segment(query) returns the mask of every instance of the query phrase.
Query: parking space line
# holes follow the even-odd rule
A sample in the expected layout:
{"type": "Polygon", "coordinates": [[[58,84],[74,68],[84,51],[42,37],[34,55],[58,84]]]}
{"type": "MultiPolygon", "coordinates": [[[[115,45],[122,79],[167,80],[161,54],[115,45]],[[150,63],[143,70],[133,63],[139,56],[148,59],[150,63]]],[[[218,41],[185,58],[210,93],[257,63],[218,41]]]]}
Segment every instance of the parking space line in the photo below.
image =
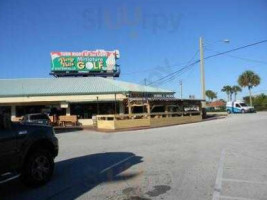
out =
{"type": "Polygon", "coordinates": [[[220,196],[220,199],[224,199],[237,200],[256,200],[258,199],[253,199],[240,197],[236,197],[226,196],[220,196]]]}
{"type": "Polygon", "coordinates": [[[227,169],[231,169],[246,170],[266,170],[266,166],[265,168],[263,167],[258,168],[252,167],[238,167],[226,166],[223,168],[227,169]]]}
{"type": "Polygon", "coordinates": [[[131,156],[125,159],[114,164],[109,167],[106,168],[100,172],[100,174],[104,173],[108,171],[114,167],[121,164],[122,163],[134,157],[134,156],[135,155],[131,156]]]}
{"type": "Polygon", "coordinates": [[[267,182],[252,181],[245,180],[233,179],[229,179],[223,178],[222,181],[229,182],[245,183],[256,184],[267,184],[267,182]]]}
{"type": "Polygon", "coordinates": [[[220,159],[219,161],[217,174],[215,184],[213,195],[213,196],[212,200],[219,200],[220,196],[220,194],[222,187],[222,182],[223,170],[225,155],[225,149],[223,149],[221,153],[220,159]]]}

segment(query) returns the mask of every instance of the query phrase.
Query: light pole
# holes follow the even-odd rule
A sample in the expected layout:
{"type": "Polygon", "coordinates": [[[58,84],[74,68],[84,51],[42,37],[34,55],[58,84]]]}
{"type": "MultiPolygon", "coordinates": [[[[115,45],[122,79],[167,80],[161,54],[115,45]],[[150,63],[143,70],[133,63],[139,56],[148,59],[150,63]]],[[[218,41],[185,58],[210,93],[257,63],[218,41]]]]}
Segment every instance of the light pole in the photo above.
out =
{"type": "MultiPolygon", "coordinates": [[[[205,91],[206,91],[205,86],[205,78],[204,63],[204,55],[203,44],[203,40],[201,36],[199,40],[200,57],[200,65],[201,81],[201,87],[202,99],[205,100],[206,100],[206,96],[205,91]]],[[[205,108],[206,106],[206,101],[202,102],[202,108],[205,108]]]]}
{"type": "MultiPolygon", "coordinates": [[[[205,82],[205,78],[204,61],[204,44],[203,39],[204,38],[200,37],[199,42],[200,59],[200,65],[201,81],[201,87],[202,99],[205,100],[206,100],[206,93],[205,82]]],[[[230,43],[230,40],[228,39],[224,39],[223,41],[219,40],[221,41],[219,42],[230,43]]],[[[206,101],[202,102],[202,108],[205,108],[206,106],[206,101]]]]}
{"type": "Polygon", "coordinates": [[[180,97],[182,101],[183,95],[183,84],[182,80],[179,81],[180,87],[180,97]]]}

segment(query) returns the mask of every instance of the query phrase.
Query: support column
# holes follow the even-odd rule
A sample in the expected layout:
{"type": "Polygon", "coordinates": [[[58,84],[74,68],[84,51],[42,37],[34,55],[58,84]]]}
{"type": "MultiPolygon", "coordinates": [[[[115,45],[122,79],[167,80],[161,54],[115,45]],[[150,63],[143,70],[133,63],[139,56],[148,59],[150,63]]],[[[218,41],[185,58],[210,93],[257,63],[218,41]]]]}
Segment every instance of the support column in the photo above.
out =
{"type": "Polygon", "coordinates": [[[131,104],[128,98],[128,114],[132,114],[131,104]]]}
{"type": "Polygon", "coordinates": [[[151,115],[150,104],[148,100],[147,101],[146,107],[147,109],[148,116],[149,120],[151,117],[150,113],[151,115]]]}
{"type": "Polygon", "coordinates": [[[128,105],[128,114],[132,114],[132,109],[131,105],[128,105]]]}
{"type": "MultiPolygon", "coordinates": [[[[168,113],[168,107],[169,106],[165,105],[165,113],[168,113]]],[[[166,117],[169,117],[167,114],[166,117]]]]}
{"type": "Polygon", "coordinates": [[[68,103],[68,107],[66,109],[66,116],[70,116],[71,115],[70,112],[70,105],[68,103]]]}
{"type": "Polygon", "coordinates": [[[124,114],[125,112],[125,108],[122,100],[121,102],[120,100],[119,105],[119,112],[120,114],[124,114]]]}
{"type": "Polygon", "coordinates": [[[11,107],[11,120],[15,119],[16,117],[16,107],[17,106],[13,105],[11,107]]]}
{"type": "Polygon", "coordinates": [[[149,101],[147,101],[147,113],[150,114],[151,112],[151,110],[149,109],[151,109],[149,101]]]}

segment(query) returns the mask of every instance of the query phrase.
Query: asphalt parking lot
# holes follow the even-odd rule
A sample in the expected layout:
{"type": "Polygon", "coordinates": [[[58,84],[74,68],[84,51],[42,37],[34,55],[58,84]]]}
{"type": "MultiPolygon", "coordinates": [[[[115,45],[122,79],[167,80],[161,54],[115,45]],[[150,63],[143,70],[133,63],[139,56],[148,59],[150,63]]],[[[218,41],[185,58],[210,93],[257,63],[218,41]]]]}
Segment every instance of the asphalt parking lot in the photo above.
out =
{"type": "Polygon", "coordinates": [[[196,200],[221,200],[225,199],[236,200],[267,200],[267,111],[255,114],[231,115],[227,118],[191,124],[150,129],[115,133],[102,133],[90,131],[77,131],[58,134],[60,149],[59,155],[56,159],[55,173],[51,182],[40,188],[31,189],[24,187],[18,180],[0,186],[0,199],[13,199],[17,200],[30,199],[47,199],[51,200],[60,199],[88,199],[145,200],[153,199],[196,200]]]}

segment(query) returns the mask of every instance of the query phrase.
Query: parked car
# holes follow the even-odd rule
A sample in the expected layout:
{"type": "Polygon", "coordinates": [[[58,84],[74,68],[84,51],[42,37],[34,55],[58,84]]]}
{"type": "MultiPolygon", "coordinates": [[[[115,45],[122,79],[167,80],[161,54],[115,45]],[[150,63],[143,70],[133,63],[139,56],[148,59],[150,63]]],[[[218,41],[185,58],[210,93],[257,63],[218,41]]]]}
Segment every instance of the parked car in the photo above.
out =
{"type": "Polygon", "coordinates": [[[227,102],[226,106],[226,110],[228,114],[233,113],[250,113],[255,112],[255,111],[254,107],[249,106],[242,101],[230,101],[232,102],[227,102]]]}
{"type": "Polygon", "coordinates": [[[23,117],[21,121],[23,123],[39,124],[50,125],[51,125],[51,121],[48,115],[43,113],[36,113],[34,114],[28,114],[23,117]]]}
{"type": "Polygon", "coordinates": [[[0,183],[3,183],[18,177],[26,184],[32,186],[36,186],[44,184],[50,179],[53,173],[54,167],[54,159],[58,154],[58,141],[55,135],[53,127],[47,125],[24,123],[17,123],[11,122],[9,117],[7,118],[0,114],[0,183]]]}

